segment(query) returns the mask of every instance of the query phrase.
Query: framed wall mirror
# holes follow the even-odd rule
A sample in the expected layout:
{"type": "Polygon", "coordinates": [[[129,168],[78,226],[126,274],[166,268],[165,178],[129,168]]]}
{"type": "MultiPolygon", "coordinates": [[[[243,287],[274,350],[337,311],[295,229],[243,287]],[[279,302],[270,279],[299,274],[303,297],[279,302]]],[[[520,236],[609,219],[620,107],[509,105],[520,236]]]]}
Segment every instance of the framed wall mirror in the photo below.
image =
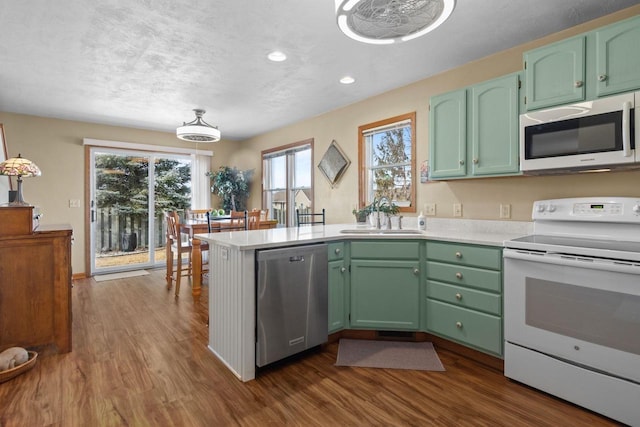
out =
{"type": "MultiPolygon", "coordinates": [[[[0,175],[0,206],[9,203],[9,192],[12,188],[10,178],[9,176],[0,175]]],[[[0,124],[0,163],[8,159],[7,154],[6,143],[3,126],[4,125],[0,124]]]]}
{"type": "Polygon", "coordinates": [[[350,161],[335,141],[332,142],[318,165],[318,167],[334,189],[337,183],[348,167],[350,163],[350,161]]]}

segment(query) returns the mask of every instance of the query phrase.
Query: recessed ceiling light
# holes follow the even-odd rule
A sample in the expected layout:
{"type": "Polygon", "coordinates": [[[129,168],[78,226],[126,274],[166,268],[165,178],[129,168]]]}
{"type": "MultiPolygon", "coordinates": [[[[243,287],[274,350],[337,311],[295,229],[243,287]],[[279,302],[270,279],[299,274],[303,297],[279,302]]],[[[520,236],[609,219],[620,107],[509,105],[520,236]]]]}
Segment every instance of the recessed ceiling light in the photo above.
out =
{"type": "Polygon", "coordinates": [[[340,83],[347,85],[351,84],[355,82],[355,79],[351,76],[345,76],[340,79],[340,83]]]}
{"type": "Polygon", "coordinates": [[[280,51],[274,51],[268,54],[268,59],[275,62],[281,62],[286,60],[287,58],[286,54],[280,51]]]}

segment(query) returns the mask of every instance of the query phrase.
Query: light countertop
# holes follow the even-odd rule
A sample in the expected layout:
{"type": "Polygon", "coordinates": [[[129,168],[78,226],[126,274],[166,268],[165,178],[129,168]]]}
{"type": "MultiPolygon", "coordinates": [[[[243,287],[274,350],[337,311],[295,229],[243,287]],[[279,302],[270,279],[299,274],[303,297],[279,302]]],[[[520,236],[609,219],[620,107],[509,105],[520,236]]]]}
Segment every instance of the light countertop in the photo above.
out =
{"type": "MultiPolygon", "coordinates": [[[[342,240],[377,239],[418,239],[435,240],[495,246],[503,246],[504,241],[531,234],[534,225],[529,222],[443,219],[432,218],[427,221],[427,230],[414,234],[344,234],[341,230],[360,230],[364,228],[353,223],[349,224],[337,224],[308,226],[245,231],[223,232],[204,234],[196,234],[195,237],[216,244],[243,250],[251,250],[272,248],[342,240]]],[[[417,231],[414,225],[410,224],[403,229],[417,231]]]]}

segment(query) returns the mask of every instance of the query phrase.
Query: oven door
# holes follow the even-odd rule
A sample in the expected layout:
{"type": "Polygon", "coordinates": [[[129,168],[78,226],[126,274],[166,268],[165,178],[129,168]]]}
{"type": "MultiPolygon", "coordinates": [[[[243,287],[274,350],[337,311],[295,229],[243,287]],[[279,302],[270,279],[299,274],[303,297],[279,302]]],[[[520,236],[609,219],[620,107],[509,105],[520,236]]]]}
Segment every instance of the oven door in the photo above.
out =
{"type": "Polygon", "coordinates": [[[510,249],[504,249],[504,328],[506,341],[547,355],[562,360],[625,379],[640,383],[640,264],[593,258],[568,256],[560,254],[510,249]]]}

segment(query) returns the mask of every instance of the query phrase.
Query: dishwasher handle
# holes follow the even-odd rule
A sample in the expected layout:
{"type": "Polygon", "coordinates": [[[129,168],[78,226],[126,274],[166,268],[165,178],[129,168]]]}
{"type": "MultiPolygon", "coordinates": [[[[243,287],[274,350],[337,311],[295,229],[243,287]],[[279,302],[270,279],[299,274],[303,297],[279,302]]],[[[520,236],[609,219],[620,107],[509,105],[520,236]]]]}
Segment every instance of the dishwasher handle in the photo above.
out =
{"type": "Polygon", "coordinates": [[[289,257],[289,262],[304,262],[305,260],[304,256],[300,255],[301,256],[295,256],[289,257]]]}

